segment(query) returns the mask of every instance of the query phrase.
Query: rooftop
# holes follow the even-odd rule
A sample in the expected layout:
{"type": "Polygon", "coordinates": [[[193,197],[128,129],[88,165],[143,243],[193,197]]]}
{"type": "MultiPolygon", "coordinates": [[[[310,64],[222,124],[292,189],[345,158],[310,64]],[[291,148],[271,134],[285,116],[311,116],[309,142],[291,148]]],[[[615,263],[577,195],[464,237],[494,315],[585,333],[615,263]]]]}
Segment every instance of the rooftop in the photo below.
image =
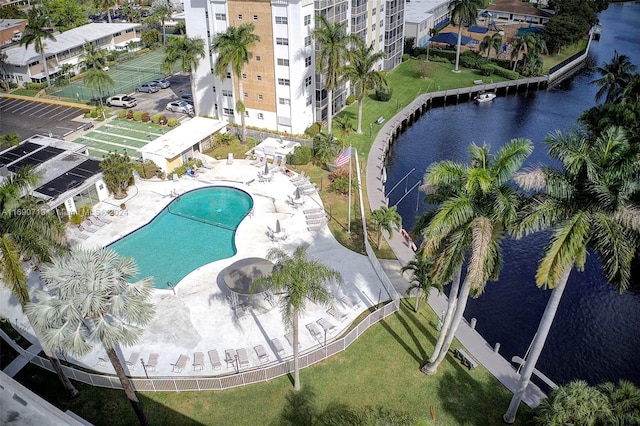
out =
{"type": "Polygon", "coordinates": [[[406,2],[404,13],[406,22],[415,23],[419,23],[425,21],[434,15],[432,11],[443,4],[447,4],[448,0],[411,0],[410,2],[406,2]]]}
{"type": "Polygon", "coordinates": [[[194,117],[172,130],[160,136],[140,149],[140,151],[144,153],[160,155],[167,159],[172,159],[176,157],[199,141],[208,137],[226,127],[226,124],[220,121],[212,119],[200,117],[194,117]]]}

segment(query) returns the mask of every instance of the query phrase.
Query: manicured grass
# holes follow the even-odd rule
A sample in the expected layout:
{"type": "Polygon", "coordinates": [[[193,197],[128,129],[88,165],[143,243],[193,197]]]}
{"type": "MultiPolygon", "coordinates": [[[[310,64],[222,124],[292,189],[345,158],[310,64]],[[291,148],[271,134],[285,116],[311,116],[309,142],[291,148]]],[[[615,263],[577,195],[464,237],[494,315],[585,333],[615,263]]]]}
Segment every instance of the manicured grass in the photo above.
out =
{"type": "MultiPolygon", "coordinates": [[[[401,311],[371,328],[344,352],[301,372],[302,387],[311,387],[315,394],[315,402],[320,409],[332,402],[339,402],[353,407],[380,406],[412,414],[423,425],[503,425],[501,417],[509,402],[510,393],[481,366],[469,372],[450,353],[435,376],[428,377],[419,372],[420,363],[431,353],[437,335],[435,325],[439,319],[425,303],[418,314],[414,313],[412,299],[401,301],[401,311]],[[431,421],[431,406],[435,409],[436,422],[431,421]]],[[[151,424],[251,425],[277,425],[282,423],[279,415],[292,388],[290,378],[283,377],[274,381],[218,392],[144,393],[138,394],[151,424]]],[[[45,383],[41,372],[30,367],[18,376],[19,380],[63,409],[70,409],[96,425],[127,425],[137,423],[133,412],[122,391],[108,390],[81,386],[81,398],[67,403],[62,395],[53,375],[47,374],[45,383]]],[[[516,424],[525,425],[531,415],[530,410],[522,405],[516,424]]]]}
{"type": "Polygon", "coordinates": [[[544,64],[543,67],[544,73],[548,73],[553,66],[557,65],[566,59],[579,52],[584,50],[589,42],[585,38],[577,43],[563,48],[561,50],[558,54],[552,55],[543,55],[543,60],[544,64]]]}
{"type": "Polygon", "coordinates": [[[35,97],[40,91],[41,90],[25,89],[19,88],[12,91],[11,90],[11,94],[21,96],[28,96],[35,97]]]}

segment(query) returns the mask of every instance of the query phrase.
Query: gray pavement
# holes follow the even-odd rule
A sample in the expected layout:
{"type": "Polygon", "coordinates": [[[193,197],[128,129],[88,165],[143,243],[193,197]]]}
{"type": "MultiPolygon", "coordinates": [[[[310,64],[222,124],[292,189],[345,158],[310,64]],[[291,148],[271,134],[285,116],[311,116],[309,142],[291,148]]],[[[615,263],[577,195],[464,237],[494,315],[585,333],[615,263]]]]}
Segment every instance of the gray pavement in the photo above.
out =
{"type": "MultiPolygon", "coordinates": [[[[512,365],[491,347],[477,331],[473,329],[467,321],[463,319],[455,336],[474,358],[478,361],[506,387],[511,391],[515,392],[519,377],[512,365]]],[[[371,211],[388,204],[385,197],[383,177],[384,160],[388,146],[389,135],[403,116],[402,111],[386,122],[378,134],[371,148],[366,165],[366,188],[371,211]]],[[[414,257],[414,253],[405,239],[397,228],[390,239],[385,233],[385,238],[394,252],[398,260],[396,265],[389,261],[382,263],[400,294],[406,294],[397,275],[401,265],[405,265],[414,257]]],[[[525,392],[523,402],[534,409],[545,395],[539,387],[531,382],[525,392]]],[[[432,291],[429,296],[429,304],[436,313],[446,311],[448,299],[445,295],[440,295],[436,291],[432,291]]]]}

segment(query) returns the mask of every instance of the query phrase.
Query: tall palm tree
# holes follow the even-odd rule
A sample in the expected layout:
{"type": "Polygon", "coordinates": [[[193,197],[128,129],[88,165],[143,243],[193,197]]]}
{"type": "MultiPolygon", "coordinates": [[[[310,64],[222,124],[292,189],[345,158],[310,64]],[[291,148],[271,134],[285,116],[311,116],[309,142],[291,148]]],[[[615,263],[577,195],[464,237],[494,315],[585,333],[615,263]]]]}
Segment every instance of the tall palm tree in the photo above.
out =
{"type": "Polygon", "coordinates": [[[463,315],[470,294],[476,297],[481,294],[488,280],[497,280],[501,265],[501,243],[504,238],[506,229],[516,217],[520,198],[509,182],[532,151],[533,147],[529,140],[513,139],[491,156],[487,144],[482,147],[472,144],[470,148],[470,161],[467,166],[449,161],[438,162],[430,166],[425,176],[425,185],[443,199],[423,233],[426,242],[423,246],[423,255],[427,258],[435,257],[434,279],[439,282],[447,282],[454,279],[447,312],[434,353],[421,370],[426,374],[433,375],[447,354],[463,315]],[[466,275],[458,294],[458,281],[467,251],[470,251],[466,275]]]}
{"type": "Polygon", "coordinates": [[[113,80],[106,71],[101,68],[94,68],[89,69],[84,80],[85,84],[91,88],[98,93],[99,103],[102,109],[104,109],[103,100],[104,92],[115,86],[115,84],[113,80]]]}
{"type": "Polygon", "coordinates": [[[340,141],[344,147],[345,138],[348,137],[353,130],[353,125],[351,119],[345,114],[336,118],[336,122],[337,128],[340,132],[340,141]]]}
{"type": "Polygon", "coordinates": [[[281,295],[280,302],[280,307],[285,325],[292,330],[293,338],[294,386],[295,391],[300,390],[299,365],[299,331],[298,322],[300,315],[304,314],[308,301],[327,307],[333,305],[333,295],[325,288],[324,284],[331,281],[342,284],[343,279],[340,273],[317,261],[309,259],[303,246],[299,246],[291,255],[278,248],[270,249],[266,258],[275,263],[275,267],[270,275],[259,277],[252,282],[252,289],[265,286],[277,294],[281,295]]]}
{"type": "Polygon", "coordinates": [[[35,323],[42,331],[45,344],[62,352],[77,356],[83,356],[92,350],[95,343],[100,341],[142,426],[148,423],[136,394],[125,372],[122,361],[116,351],[119,345],[131,346],[136,343],[155,313],[155,308],[150,299],[153,290],[151,277],[131,283],[138,271],[133,259],[121,258],[111,249],[94,249],[86,250],[76,247],[65,257],[54,257],[52,263],[44,266],[41,275],[48,291],[35,291],[35,301],[27,305],[26,311],[33,316],[35,323]]]}
{"type": "Polygon", "coordinates": [[[358,116],[356,133],[362,134],[362,127],[361,129],[363,100],[367,90],[374,90],[388,85],[384,76],[381,72],[374,69],[376,63],[385,57],[385,52],[380,52],[374,53],[374,45],[372,44],[368,47],[359,39],[359,41],[354,48],[349,51],[349,64],[343,68],[343,75],[350,80],[353,85],[358,103],[358,116]]]}
{"type": "Polygon", "coordinates": [[[462,33],[463,26],[468,26],[474,24],[476,21],[478,10],[484,6],[482,0],[451,0],[448,5],[451,17],[451,21],[454,26],[458,26],[456,57],[454,72],[459,72],[459,60],[461,47],[462,33]]]}
{"type": "MultiPolygon", "coordinates": [[[[536,46],[540,43],[541,38],[530,32],[526,32],[520,36],[515,38],[513,42],[513,47],[511,53],[511,60],[514,61],[513,70],[514,72],[517,67],[518,61],[524,52],[525,57],[531,50],[536,50],[536,46]]],[[[546,44],[544,48],[539,50],[546,50],[546,44]]]]}
{"type": "Polygon", "coordinates": [[[440,294],[443,290],[442,284],[432,279],[433,262],[429,259],[425,259],[422,255],[416,255],[414,258],[401,268],[401,272],[411,271],[411,278],[406,293],[409,296],[412,291],[416,289],[414,311],[419,312],[419,303],[421,298],[427,299],[431,288],[436,288],[440,294]]]}
{"type": "Polygon", "coordinates": [[[93,44],[89,42],[85,42],[83,49],[83,53],[79,57],[80,60],[79,65],[86,70],[89,70],[93,68],[103,69],[106,65],[106,61],[107,51],[104,49],[100,49],[96,48],[93,44]]]}
{"type": "Polygon", "coordinates": [[[11,90],[10,89],[9,83],[6,76],[7,75],[5,65],[8,63],[6,62],[8,58],[5,52],[1,50],[0,55],[0,86],[3,90],[7,91],[11,90]]]}
{"type": "Polygon", "coordinates": [[[551,240],[544,253],[536,274],[536,283],[539,287],[550,288],[552,292],[531,345],[531,349],[522,369],[518,385],[504,418],[507,423],[513,423],[519,405],[544,345],[572,269],[583,270],[589,250],[596,253],[600,259],[608,281],[620,291],[624,291],[629,285],[631,262],[638,243],[638,224],[640,220],[640,211],[631,198],[640,188],[640,167],[637,162],[638,146],[629,143],[622,128],[609,128],[594,140],[589,140],[575,131],[565,135],[559,132],[549,135],[545,140],[550,156],[562,163],[562,168],[558,170],[551,168],[537,169],[517,176],[516,181],[525,191],[537,191],[525,208],[512,232],[517,239],[540,230],[552,229],[551,240]]]}
{"type": "Polygon", "coordinates": [[[49,74],[49,68],[45,56],[46,40],[56,41],[55,37],[47,30],[48,24],[48,19],[41,8],[34,8],[36,7],[30,9],[27,16],[28,21],[19,44],[28,48],[32,43],[36,52],[40,54],[48,87],[51,85],[49,74]]]}
{"type": "Polygon", "coordinates": [[[108,23],[112,23],[111,13],[111,9],[117,5],[117,0],[96,0],[96,6],[101,10],[106,11],[108,18],[108,23]]]}
{"type": "Polygon", "coordinates": [[[439,29],[435,27],[431,27],[433,28],[430,28],[428,33],[429,33],[430,38],[428,42],[427,43],[427,52],[426,57],[427,63],[429,60],[429,55],[431,40],[435,38],[439,35],[439,29]]]}
{"type": "Polygon", "coordinates": [[[74,64],[66,63],[60,67],[60,72],[66,79],[68,83],[70,80],[70,75],[71,73],[75,68],[74,64]]]}
{"type": "MultiPolygon", "coordinates": [[[[3,232],[0,236],[0,274],[3,282],[13,293],[25,313],[25,307],[30,301],[27,277],[23,268],[23,259],[31,258],[38,262],[48,262],[53,255],[65,252],[67,248],[66,236],[63,224],[51,212],[40,214],[46,207],[39,201],[28,196],[22,197],[25,192],[36,185],[38,177],[27,168],[23,168],[3,180],[0,186],[0,228],[3,232]],[[36,213],[28,215],[16,214],[23,211],[36,213]]],[[[41,343],[43,350],[49,359],[69,398],[76,398],[79,393],[64,372],[58,358],[40,338],[40,331],[33,323],[31,316],[27,315],[28,319],[34,326],[34,330],[41,343]]]]}
{"type": "Polygon", "coordinates": [[[391,238],[393,234],[393,225],[396,225],[400,229],[402,225],[402,218],[397,211],[397,206],[388,207],[386,206],[382,206],[371,212],[371,219],[373,222],[373,227],[377,234],[377,247],[380,251],[382,243],[382,231],[384,230],[389,234],[389,238],[391,238]]]}
{"type": "Polygon", "coordinates": [[[163,39],[163,45],[167,46],[166,45],[167,41],[166,36],[166,21],[170,19],[172,14],[173,8],[171,1],[167,0],[154,0],[151,6],[151,11],[153,16],[155,17],[161,22],[163,39]]]}
{"type": "Polygon", "coordinates": [[[233,26],[228,27],[226,31],[217,35],[213,40],[212,48],[218,55],[214,67],[214,73],[224,80],[230,67],[237,81],[238,89],[237,94],[236,109],[239,114],[241,119],[242,133],[241,141],[243,145],[246,144],[245,107],[243,101],[243,94],[242,71],[245,64],[247,64],[252,56],[252,50],[260,41],[260,37],[253,33],[254,29],[254,24],[243,24],[237,27],[233,26]]]}
{"type": "Polygon", "coordinates": [[[495,33],[491,35],[486,35],[480,43],[479,48],[481,52],[487,52],[486,57],[488,59],[492,50],[495,50],[497,56],[499,52],[502,45],[502,37],[499,33],[495,33]]]}
{"type": "Polygon", "coordinates": [[[161,65],[162,70],[168,74],[172,73],[176,64],[180,64],[180,68],[183,73],[189,73],[190,79],[191,92],[193,96],[195,114],[197,115],[198,109],[195,93],[195,83],[193,73],[198,66],[200,60],[205,57],[205,44],[204,40],[200,38],[177,37],[170,39],[165,50],[165,57],[161,65]]]}
{"type": "Polygon", "coordinates": [[[312,35],[317,44],[316,69],[319,74],[325,74],[324,87],[327,92],[327,112],[328,132],[332,133],[333,101],[333,91],[343,80],[343,67],[347,63],[349,56],[349,41],[353,41],[357,38],[346,35],[346,23],[333,23],[326,17],[322,15],[318,15],[316,25],[312,35]]]}
{"type": "Polygon", "coordinates": [[[614,49],[614,55],[610,63],[605,63],[600,67],[596,67],[596,71],[602,77],[591,82],[600,88],[596,93],[595,100],[600,102],[604,97],[604,102],[609,104],[616,103],[621,99],[624,91],[636,69],[636,67],[627,55],[620,55],[614,49]]]}

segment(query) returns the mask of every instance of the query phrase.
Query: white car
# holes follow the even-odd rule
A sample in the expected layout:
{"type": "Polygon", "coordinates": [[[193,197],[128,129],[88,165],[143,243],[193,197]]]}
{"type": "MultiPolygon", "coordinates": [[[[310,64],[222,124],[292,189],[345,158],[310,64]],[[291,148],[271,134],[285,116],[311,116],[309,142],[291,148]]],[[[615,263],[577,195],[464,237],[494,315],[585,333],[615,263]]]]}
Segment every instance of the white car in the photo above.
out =
{"type": "Polygon", "coordinates": [[[131,108],[137,106],[137,100],[133,97],[124,94],[120,94],[108,98],[106,101],[107,106],[117,106],[127,108],[131,108]]]}
{"type": "Polygon", "coordinates": [[[178,101],[173,101],[168,103],[166,107],[167,110],[173,112],[179,112],[188,114],[192,114],[193,112],[193,106],[186,101],[182,100],[176,100],[178,101]]]}

